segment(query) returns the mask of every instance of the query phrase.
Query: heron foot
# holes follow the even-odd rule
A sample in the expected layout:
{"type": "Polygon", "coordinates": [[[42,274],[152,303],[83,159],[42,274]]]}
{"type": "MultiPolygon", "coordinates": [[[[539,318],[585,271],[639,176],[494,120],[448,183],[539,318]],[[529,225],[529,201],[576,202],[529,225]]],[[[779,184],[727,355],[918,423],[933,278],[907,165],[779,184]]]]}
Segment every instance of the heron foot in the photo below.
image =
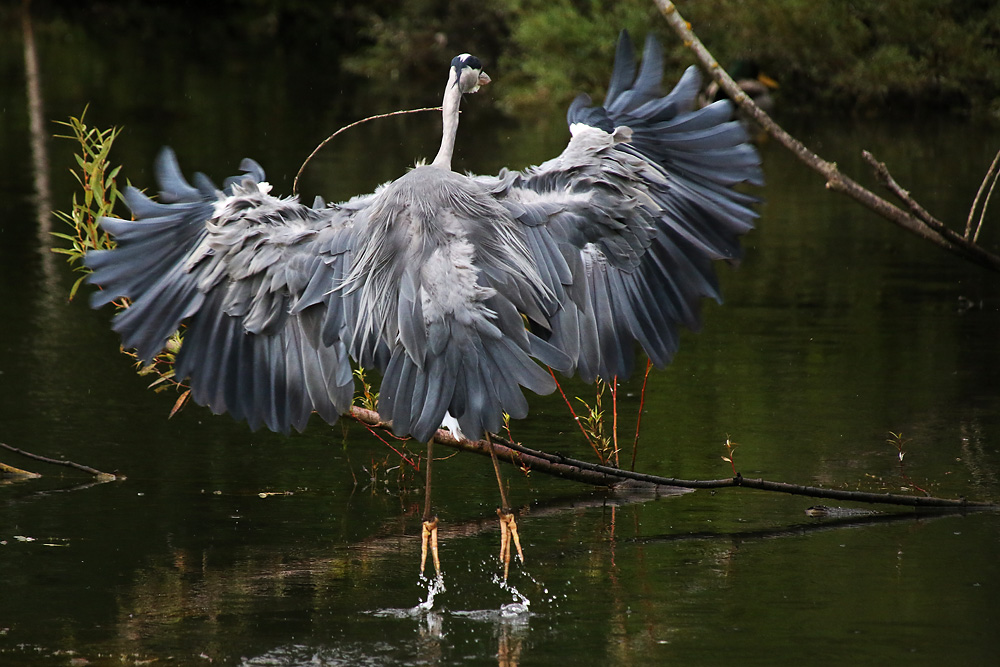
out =
{"type": "Polygon", "coordinates": [[[497,513],[500,521],[501,535],[500,559],[504,565],[504,580],[506,581],[508,577],[511,558],[511,544],[515,547],[519,558],[522,563],[524,562],[523,552],[520,544],[515,517],[511,510],[498,508],[497,513]]]}
{"type": "Polygon", "coordinates": [[[440,576],[441,572],[439,555],[438,550],[438,520],[436,516],[428,520],[424,520],[422,526],[422,541],[420,571],[421,575],[424,574],[428,549],[430,549],[435,569],[436,575],[440,576]]]}

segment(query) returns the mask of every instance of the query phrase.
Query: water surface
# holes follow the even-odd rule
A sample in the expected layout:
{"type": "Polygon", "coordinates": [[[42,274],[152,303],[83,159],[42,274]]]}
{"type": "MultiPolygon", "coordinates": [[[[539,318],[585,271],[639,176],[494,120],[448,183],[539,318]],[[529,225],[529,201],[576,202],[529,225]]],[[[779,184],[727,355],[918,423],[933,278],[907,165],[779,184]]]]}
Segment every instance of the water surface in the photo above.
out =
{"type": "MultiPolygon", "coordinates": [[[[504,587],[498,577],[495,480],[488,460],[460,454],[435,466],[446,586],[428,606],[428,586],[418,578],[421,477],[363,429],[312,423],[304,435],[260,433],[194,406],[167,420],[175,395],[147,392],[107,326],[110,313],[65,300],[73,277],[38,232],[20,42],[15,34],[2,40],[3,98],[0,104],[0,442],[126,474],[127,481],[96,485],[85,476],[0,453],[0,460],[43,472],[43,478],[0,486],[0,663],[44,665],[162,662],[267,665],[720,663],[734,659],[751,664],[989,664],[1000,648],[1000,522],[995,514],[886,516],[821,522],[805,516],[810,500],[748,491],[699,492],[657,500],[618,497],[535,474],[509,473],[528,560],[504,587]]],[[[834,194],[775,145],[765,144],[766,200],[739,270],[719,267],[726,304],[706,304],[703,332],[685,333],[674,365],[651,376],[637,468],[686,479],[730,476],[722,443],[731,436],[743,475],[800,483],[896,492],[906,485],[889,432],[904,434],[908,479],[937,495],[997,500],[1000,462],[1000,375],[997,277],[920,242],[834,194]]],[[[248,155],[261,161],[277,191],[288,192],[297,167],[315,144],[347,121],[393,108],[389,102],[322,69],[302,72],[273,54],[238,61],[155,43],[124,42],[109,52],[46,32],[39,43],[46,116],[56,120],[83,111],[100,126],[124,125],[114,156],[135,185],[152,188],[150,164],[161,144],[174,146],[186,171],[202,170],[220,182],[248,155]]],[[[870,182],[858,152],[869,148],[937,216],[960,225],[1000,139],[1000,132],[951,119],[902,122],[831,118],[786,119],[791,129],[847,172],[870,182]]],[[[436,150],[436,118],[412,116],[355,129],[336,141],[307,172],[302,192],[339,200],[371,189],[436,150]]],[[[505,119],[493,111],[488,90],[466,103],[456,166],[482,172],[531,164],[553,156],[567,140],[560,109],[541,119],[505,119]]],[[[538,397],[513,435],[527,444],[581,458],[591,456],[558,397],[538,397]]],[[[66,208],[72,194],[70,144],[49,141],[53,207],[66,208]]],[[[622,391],[623,432],[631,430],[641,382],[633,378],[622,391]]],[[[568,394],[590,397],[590,388],[568,381],[568,394]]],[[[997,249],[997,224],[985,231],[987,247],[997,249]]]]}

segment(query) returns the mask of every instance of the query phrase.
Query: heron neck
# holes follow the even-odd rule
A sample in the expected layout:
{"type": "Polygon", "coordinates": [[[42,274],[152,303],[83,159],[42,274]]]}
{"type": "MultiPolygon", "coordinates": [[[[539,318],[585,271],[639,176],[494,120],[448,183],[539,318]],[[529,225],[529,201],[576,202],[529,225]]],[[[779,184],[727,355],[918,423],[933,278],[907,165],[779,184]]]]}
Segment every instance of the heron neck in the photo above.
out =
{"type": "Polygon", "coordinates": [[[451,170],[451,163],[459,121],[459,107],[462,95],[455,76],[449,77],[442,103],[442,115],[443,125],[441,145],[432,165],[439,168],[451,170]]]}

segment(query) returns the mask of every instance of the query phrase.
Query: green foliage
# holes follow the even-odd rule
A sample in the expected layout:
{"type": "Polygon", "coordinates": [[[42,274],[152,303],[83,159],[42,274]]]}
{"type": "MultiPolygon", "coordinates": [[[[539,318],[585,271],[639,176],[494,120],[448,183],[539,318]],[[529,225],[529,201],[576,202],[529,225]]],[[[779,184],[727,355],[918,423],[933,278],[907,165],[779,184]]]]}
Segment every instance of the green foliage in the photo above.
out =
{"type": "MultiPolygon", "coordinates": [[[[224,3],[171,2],[167,0],[85,3],[63,1],[36,6],[41,21],[64,40],[85,34],[96,43],[109,33],[140,37],[171,35],[207,58],[231,50],[251,67],[266,71],[273,60],[265,56],[277,47],[296,64],[286,75],[299,74],[308,85],[338,69],[363,76],[396,106],[407,106],[400,97],[412,96],[427,104],[440,96],[441,66],[462,50],[477,54],[496,81],[489,94],[508,111],[526,114],[537,108],[562,107],[581,90],[598,98],[606,85],[618,32],[625,27],[639,42],[651,31],[659,35],[666,51],[668,78],[674,78],[694,59],[670,31],[651,0],[500,0],[488,4],[471,0],[429,0],[308,3],[304,0],[234,0],[224,3]],[[198,12],[200,30],[190,33],[190,13],[198,12]]],[[[779,111],[791,108],[859,111],[915,108],[1000,113],[1000,4],[992,0],[865,0],[814,2],[807,0],[681,0],[676,6],[723,65],[751,59],[782,85],[776,96],[779,111]]]]}
{"type": "Polygon", "coordinates": [[[641,39],[654,25],[654,31],[664,37],[667,25],[657,19],[657,11],[652,2],[613,2],[558,0],[502,0],[512,18],[510,41],[500,62],[505,73],[503,103],[509,110],[567,101],[583,89],[596,95],[606,87],[619,32],[624,28],[641,39]]]}
{"type": "Polygon", "coordinates": [[[365,26],[360,31],[361,40],[354,42],[363,46],[343,59],[343,66],[349,71],[367,77],[380,94],[395,98],[409,90],[422,89],[426,102],[440,98],[442,66],[460,52],[474,53],[487,64],[486,70],[493,72],[507,41],[507,35],[512,18],[503,3],[488,4],[471,0],[412,0],[405,3],[383,2],[369,3],[357,10],[365,26]],[[399,80],[428,82],[426,87],[396,86],[399,80]]]}
{"type": "Polygon", "coordinates": [[[70,241],[70,248],[53,248],[53,252],[65,255],[75,271],[83,274],[74,283],[70,292],[70,299],[74,297],[80,285],[90,271],[82,262],[84,255],[91,250],[113,248],[114,243],[98,224],[101,217],[113,215],[115,206],[121,197],[115,181],[121,166],[111,166],[108,159],[113,142],[120,132],[118,128],[103,130],[88,128],[85,121],[86,108],[79,118],[71,117],[69,121],[58,123],[68,128],[72,134],[58,137],[74,140],[80,145],[80,151],[75,156],[78,169],[70,171],[82,189],[82,202],[74,192],[71,211],[56,213],[57,217],[67,223],[71,229],[70,233],[53,232],[54,236],[70,241]]]}
{"type": "Polygon", "coordinates": [[[372,411],[378,412],[378,399],[379,393],[373,389],[366,376],[364,368],[358,368],[353,371],[354,376],[361,383],[361,390],[356,393],[354,404],[372,411]]]}
{"type": "MultiPolygon", "coordinates": [[[[693,0],[677,3],[681,12],[721,64],[752,60],[782,85],[778,93],[780,108],[856,110],[918,107],[965,111],[1000,111],[1000,69],[994,66],[1000,54],[1000,4],[978,0],[861,0],[817,3],[806,0],[693,0]]],[[[618,31],[628,29],[638,43],[650,30],[660,36],[667,52],[668,72],[676,74],[694,59],[668,30],[651,0],[497,0],[486,23],[467,24],[469,2],[449,4],[422,0],[370,14],[366,36],[374,43],[353,60],[356,70],[372,76],[384,76],[386,62],[429,77],[458,49],[477,52],[499,76],[493,93],[507,110],[514,112],[540,106],[563,105],[581,90],[597,96],[607,84],[618,31]]]]}
{"type": "Polygon", "coordinates": [[[593,407],[581,398],[577,397],[578,401],[584,405],[585,409],[577,418],[581,427],[603,465],[609,463],[615,455],[615,449],[613,443],[613,435],[605,422],[605,413],[602,402],[608,384],[599,378],[596,382],[596,393],[593,407]]]}
{"type": "Polygon", "coordinates": [[[784,106],[857,110],[919,107],[952,110],[986,110],[1000,98],[1000,74],[994,65],[1000,53],[1000,7],[996,3],[966,0],[864,0],[818,3],[801,0],[772,0],[750,3],[733,0],[703,0],[678,5],[705,44],[723,64],[739,59],[753,60],[781,83],[779,103],[784,106]]]}

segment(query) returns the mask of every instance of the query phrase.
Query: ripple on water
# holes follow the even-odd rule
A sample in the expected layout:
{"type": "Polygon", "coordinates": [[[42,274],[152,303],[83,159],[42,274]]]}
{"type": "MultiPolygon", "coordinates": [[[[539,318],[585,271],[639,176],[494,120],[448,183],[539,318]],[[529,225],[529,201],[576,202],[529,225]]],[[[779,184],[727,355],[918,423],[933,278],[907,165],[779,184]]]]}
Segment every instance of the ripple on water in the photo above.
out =
{"type": "MultiPolygon", "coordinates": [[[[430,613],[444,613],[451,616],[479,621],[494,622],[502,620],[527,619],[531,614],[530,608],[531,602],[529,598],[511,583],[494,574],[491,580],[502,591],[511,595],[511,601],[495,609],[465,610],[455,610],[435,609],[436,596],[446,591],[443,579],[440,575],[432,579],[421,575],[419,581],[426,591],[426,598],[414,607],[408,608],[387,608],[367,612],[373,616],[383,618],[418,618],[430,613]]],[[[537,585],[537,581],[529,577],[531,581],[537,585]]],[[[546,594],[547,589],[543,589],[546,594]]]]}

